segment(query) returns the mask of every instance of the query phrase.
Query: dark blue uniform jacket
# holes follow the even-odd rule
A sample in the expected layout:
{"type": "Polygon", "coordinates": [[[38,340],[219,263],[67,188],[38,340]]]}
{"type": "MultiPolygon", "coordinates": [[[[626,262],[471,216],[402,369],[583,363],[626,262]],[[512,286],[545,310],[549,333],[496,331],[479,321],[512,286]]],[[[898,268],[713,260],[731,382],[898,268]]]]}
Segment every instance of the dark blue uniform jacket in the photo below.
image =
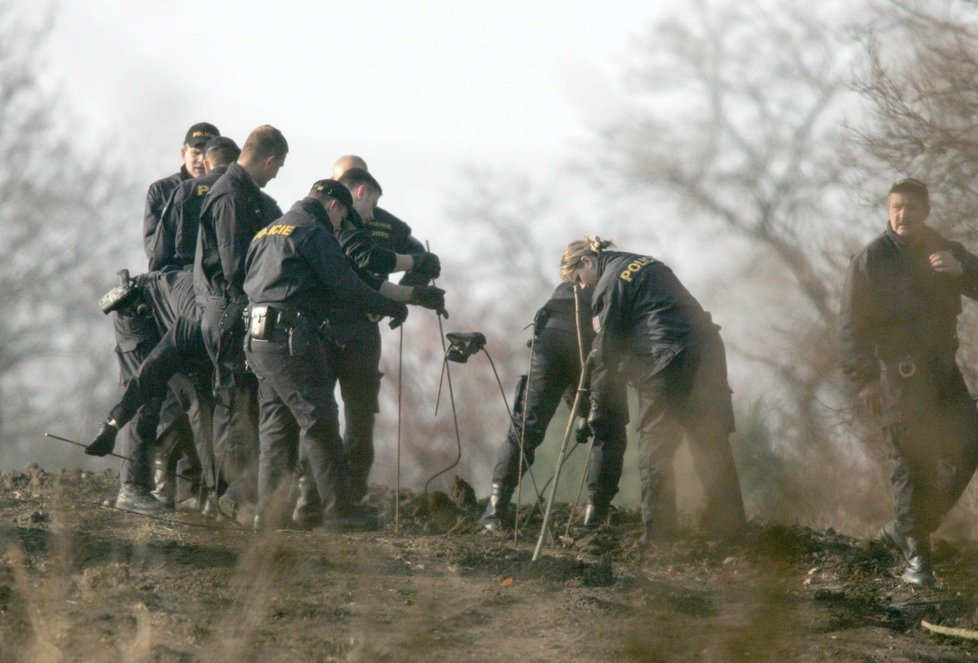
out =
{"type": "Polygon", "coordinates": [[[197,297],[227,295],[232,301],[243,297],[243,286],[245,278],[245,260],[252,238],[269,223],[283,214],[273,199],[264,195],[249,174],[238,163],[232,163],[208,192],[202,205],[194,267],[194,283],[197,297]]]}
{"type": "Polygon", "coordinates": [[[652,257],[622,252],[605,251],[598,255],[599,279],[592,296],[593,325],[597,334],[594,344],[596,353],[591,389],[597,395],[606,390],[604,380],[616,379],[623,370],[626,357],[629,375],[647,377],[656,374],[666,367],[673,358],[694,342],[700,334],[718,329],[701,306],[666,265],[652,257]]]}
{"type": "Polygon", "coordinates": [[[161,219],[163,211],[167,201],[172,193],[183,181],[191,179],[191,175],[184,165],[178,172],[154,182],[149,187],[147,193],[144,214],[144,226],[143,230],[144,242],[144,248],[148,257],[152,260],[156,231],[161,219]]]}
{"type": "Polygon", "coordinates": [[[246,262],[247,276],[244,283],[244,290],[253,304],[275,304],[300,312],[314,320],[326,320],[334,309],[348,309],[364,314],[389,315],[398,311],[398,305],[362,281],[349,263],[333,233],[327,212],[316,199],[306,198],[294,204],[288,213],[256,234],[249,248],[246,262]]]}

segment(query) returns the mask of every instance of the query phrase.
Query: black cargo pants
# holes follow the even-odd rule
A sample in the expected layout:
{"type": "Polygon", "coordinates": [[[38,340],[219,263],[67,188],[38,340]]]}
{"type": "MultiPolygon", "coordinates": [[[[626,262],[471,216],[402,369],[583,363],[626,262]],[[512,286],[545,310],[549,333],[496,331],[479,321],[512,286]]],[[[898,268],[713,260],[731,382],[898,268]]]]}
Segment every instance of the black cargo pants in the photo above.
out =
{"type": "Polygon", "coordinates": [[[728,438],[735,429],[730,389],[727,380],[725,350],[718,332],[711,329],[701,333],[660,372],[643,372],[643,358],[637,357],[628,369],[639,396],[639,444],[643,526],[647,537],[674,526],[676,517],[673,462],[675,453],[685,438],[689,445],[695,468],[702,484],[706,500],[703,524],[715,534],[722,536],[734,535],[744,526],[746,521],[738,476],[728,438]]]}
{"type": "Polygon", "coordinates": [[[338,409],[333,393],[335,383],[322,341],[309,323],[301,321],[294,326],[280,325],[265,342],[248,338],[246,344],[248,361],[258,378],[260,451],[258,478],[258,510],[264,519],[280,519],[291,513],[291,505],[284,501],[290,492],[282,483],[293,471],[300,454],[319,496],[321,512],[325,521],[343,515],[352,505],[347,479],[348,473],[339,432],[338,409]]]}

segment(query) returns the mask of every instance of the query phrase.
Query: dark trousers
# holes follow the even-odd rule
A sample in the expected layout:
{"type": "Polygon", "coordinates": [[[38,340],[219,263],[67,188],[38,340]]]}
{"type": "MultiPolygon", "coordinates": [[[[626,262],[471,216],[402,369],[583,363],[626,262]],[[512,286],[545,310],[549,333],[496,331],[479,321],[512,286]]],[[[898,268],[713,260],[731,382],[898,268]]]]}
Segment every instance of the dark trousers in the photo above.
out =
{"type": "MultiPolygon", "coordinates": [[[[896,528],[902,535],[924,538],[938,527],[943,517],[955,504],[969,483],[978,463],[978,412],[951,353],[914,359],[912,375],[901,376],[898,362],[884,362],[881,377],[883,404],[883,431],[889,447],[893,470],[891,480],[896,509],[896,528]]],[[[904,364],[904,374],[910,373],[908,364],[904,364]]]]}
{"type": "Polygon", "coordinates": [[[178,429],[172,441],[176,454],[166,454],[170,471],[177,472],[184,477],[192,476],[195,468],[200,472],[207,487],[213,489],[215,485],[215,474],[213,452],[213,399],[210,382],[212,370],[197,320],[180,317],[146,357],[128,383],[121,399],[111,411],[110,416],[122,425],[136,417],[144,404],[155,403],[157,408],[167,394],[169,385],[189,417],[190,435],[178,429]],[[190,448],[186,448],[184,437],[192,441],[190,448]]]}
{"type": "Polygon", "coordinates": [[[254,503],[257,499],[258,425],[258,384],[255,376],[245,368],[243,324],[226,297],[211,296],[197,299],[201,314],[201,331],[206,349],[214,367],[214,450],[220,481],[227,481],[232,497],[254,503]]]}
{"type": "MultiPolygon", "coordinates": [[[[342,439],[346,463],[346,481],[350,497],[355,502],[362,500],[368,492],[368,479],[374,458],[373,432],[376,414],[379,410],[378,398],[382,374],[379,370],[381,351],[381,339],[378,324],[365,318],[339,322],[331,329],[334,340],[326,343],[325,351],[332,381],[331,392],[338,381],[344,410],[345,428],[342,439]]],[[[301,483],[297,506],[299,512],[310,515],[320,510],[315,481],[307,480],[301,483]]],[[[308,461],[301,456],[301,464],[304,469],[308,461]]]]}
{"type": "Polygon", "coordinates": [[[709,331],[696,338],[660,372],[642,374],[642,357],[636,358],[630,370],[639,395],[639,444],[643,523],[647,535],[655,535],[658,529],[666,529],[675,525],[674,454],[684,439],[688,442],[696,471],[702,483],[706,500],[704,525],[718,535],[735,534],[746,522],[738,477],[729,442],[729,435],[734,429],[731,395],[727,380],[725,350],[718,332],[709,331]]]}
{"type": "MultiPolygon", "coordinates": [[[[122,454],[130,459],[123,461],[120,470],[120,478],[123,483],[133,483],[147,488],[151,487],[151,457],[158,427],[163,396],[142,402],[125,421],[129,424],[121,427],[118,441],[122,454]]],[[[127,308],[116,312],[113,316],[113,323],[116,339],[116,352],[120,367],[120,384],[127,385],[138,371],[139,367],[161,338],[154,319],[142,316],[127,308]]]]}
{"type": "Polygon", "coordinates": [[[376,414],[379,410],[378,397],[383,374],[379,370],[381,354],[381,338],[378,324],[366,319],[343,323],[342,337],[352,339],[340,346],[330,344],[327,348],[328,361],[339,387],[343,405],[345,425],[343,433],[343,446],[347,461],[349,486],[354,499],[358,501],[366,495],[368,488],[368,479],[374,458],[374,445],[373,434],[376,414]]]}
{"type": "Polygon", "coordinates": [[[260,454],[258,478],[258,508],[263,517],[275,519],[284,516],[288,491],[281,483],[295,469],[297,457],[301,456],[318,495],[323,519],[328,520],[348,512],[352,504],[347,482],[347,467],[339,434],[338,409],[333,393],[335,383],[322,343],[313,330],[299,328],[292,330],[291,339],[281,330],[277,330],[269,341],[249,340],[247,354],[249,363],[258,377],[260,418],[260,454]],[[283,501],[275,502],[276,492],[283,501]]]}
{"type": "MultiPolygon", "coordinates": [[[[492,481],[509,494],[516,486],[519,478],[534,461],[535,451],[543,441],[546,431],[563,395],[570,389],[572,399],[579,383],[581,363],[576,334],[565,330],[544,327],[534,342],[532,359],[521,407],[514,408],[513,420],[504,443],[500,448],[497,463],[494,469],[492,481]],[[521,429],[526,464],[520,464],[520,447],[521,429]]],[[[626,444],[625,422],[621,421],[610,434],[595,439],[588,471],[587,481],[592,501],[609,503],[617,492],[626,444]]],[[[586,401],[580,405],[578,414],[586,416],[588,410],[586,401]]],[[[624,393],[616,395],[623,401],[624,393]]],[[[628,408],[623,403],[621,412],[628,408]]]]}

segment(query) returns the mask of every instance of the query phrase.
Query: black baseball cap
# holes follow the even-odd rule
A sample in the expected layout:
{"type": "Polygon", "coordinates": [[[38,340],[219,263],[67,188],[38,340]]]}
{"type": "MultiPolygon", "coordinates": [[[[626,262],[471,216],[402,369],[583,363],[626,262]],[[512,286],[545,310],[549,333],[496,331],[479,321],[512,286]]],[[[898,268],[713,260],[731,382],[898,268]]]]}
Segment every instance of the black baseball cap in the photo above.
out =
{"type": "Polygon", "coordinates": [[[220,131],[212,124],[205,122],[193,124],[188,130],[185,139],[185,144],[195,147],[202,147],[212,138],[220,136],[220,131]]]}
{"type": "Polygon", "coordinates": [[[319,193],[334,198],[351,209],[353,206],[353,198],[348,188],[336,180],[330,179],[318,180],[312,187],[312,190],[319,193]]]}

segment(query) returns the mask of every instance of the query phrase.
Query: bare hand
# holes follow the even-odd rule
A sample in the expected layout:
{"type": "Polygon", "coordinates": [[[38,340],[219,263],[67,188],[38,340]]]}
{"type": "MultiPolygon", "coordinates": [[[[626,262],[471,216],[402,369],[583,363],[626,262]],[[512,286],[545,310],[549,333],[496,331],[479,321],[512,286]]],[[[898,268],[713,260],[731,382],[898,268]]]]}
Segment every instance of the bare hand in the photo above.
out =
{"type": "Polygon", "coordinates": [[[858,397],[863,406],[873,415],[879,416],[881,412],[881,388],[879,380],[875,380],[862,386],[859,390],[858,397]]]}
{"type": "Polygon", "coordinates": [[[961,274],[963,270],[960,262],[948,251],[940,251],[934,253],[929,256],[929,261],[933,269],[938,272],[947,273],[957,276],[961,274]]]}

